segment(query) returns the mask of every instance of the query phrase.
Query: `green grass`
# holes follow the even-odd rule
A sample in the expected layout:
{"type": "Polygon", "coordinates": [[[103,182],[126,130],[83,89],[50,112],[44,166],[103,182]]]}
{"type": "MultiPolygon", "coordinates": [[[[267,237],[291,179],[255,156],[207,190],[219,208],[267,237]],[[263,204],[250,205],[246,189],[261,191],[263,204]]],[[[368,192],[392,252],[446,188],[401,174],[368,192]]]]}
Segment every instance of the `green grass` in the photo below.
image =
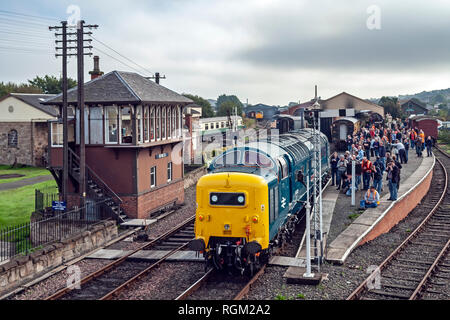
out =
{"type": "Polygon", "coordinates": [[[0,228],[12,225],[29,222],[31,214],[34,210],[35,202],[35,189],[42,189],[50,187],[56,187],[56,182],[53,180],[48,181],[32,185],[25,186],[20,188],[2,191],[0,193],[0,228]]]}
{"type": "Polygon", "coordinates": [[[51,174],[47,169],[43,168],[34,167],[26,166],[22,168],[11,168],[11,166],[7,165],[0,165],[0,175],[9,174],[20,174],[24,175],[23,177],[4,179],[0,179],[0,184],[12,182],[34,177],[41,176],[49,175],[51,174]]]}
{"type": "Polygon", "coordinates": [[[354,214],[350,214],[348,217],[349,219],[353,221],[354,220],[358,218],[361,214],[359,213],[352,213],[354,214]]]}

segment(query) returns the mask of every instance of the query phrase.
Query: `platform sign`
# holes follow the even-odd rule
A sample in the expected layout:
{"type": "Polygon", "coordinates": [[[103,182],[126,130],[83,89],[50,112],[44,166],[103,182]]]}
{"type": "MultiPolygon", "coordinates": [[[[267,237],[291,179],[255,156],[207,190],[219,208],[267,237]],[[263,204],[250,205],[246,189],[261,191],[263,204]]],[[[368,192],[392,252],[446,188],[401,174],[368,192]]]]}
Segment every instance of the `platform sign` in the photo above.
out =
{"type": "Polygon", "coordinates": [[[64,201],[52,201],[52,209],[58,211],[65,211],[66,209],[66,202],[64,201]]]}

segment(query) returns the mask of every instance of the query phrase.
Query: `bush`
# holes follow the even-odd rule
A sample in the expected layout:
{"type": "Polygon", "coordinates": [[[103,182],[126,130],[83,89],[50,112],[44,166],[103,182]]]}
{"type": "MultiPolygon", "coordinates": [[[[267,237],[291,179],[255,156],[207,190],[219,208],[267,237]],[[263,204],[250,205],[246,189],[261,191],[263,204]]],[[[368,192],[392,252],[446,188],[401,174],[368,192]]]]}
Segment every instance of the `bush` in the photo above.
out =
{"type": "Polygon", "coordinates": [[[441,142],[445,144],[450,145],[450,131],[448,130],[443,130],[439,132],[438,139],[441,142]]]}

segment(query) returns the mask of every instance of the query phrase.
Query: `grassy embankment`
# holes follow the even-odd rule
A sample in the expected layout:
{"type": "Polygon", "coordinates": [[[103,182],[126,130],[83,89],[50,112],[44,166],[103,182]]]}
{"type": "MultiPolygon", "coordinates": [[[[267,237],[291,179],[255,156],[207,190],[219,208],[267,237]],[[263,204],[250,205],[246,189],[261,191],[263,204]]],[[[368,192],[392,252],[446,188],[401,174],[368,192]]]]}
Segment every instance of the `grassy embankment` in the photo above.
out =
{"type": "Polygon", "coordinates": [[[446,131],[441,131],[438,136],[438,140],[437,142],[439,147],[443,150],[450,154],[450,131],[448,130],[444,130],[446,131]]]}
{"type": "Polygon", "coordinates": [[[35,202],[35,189],[43,189],[56,186],[56,182],[53,180],[48,181],[15,189],[6,190],[0,192],[0,229],[5,227],[27,222],[30,220],[31,214],[34,210],[35,202]]]}
{"type": "Polygon", "coordinates": [[[22,168],[11,168],[11,166],[7,165],[0,165],[0,176],[4,175],[13,174],[19,174],[24,175],[23,177],[0,179],[0,184],[12,182],[34,177],[48,175],[52,174],[46,169],[44,168],[31,167],[27,166],[22,168]]]}

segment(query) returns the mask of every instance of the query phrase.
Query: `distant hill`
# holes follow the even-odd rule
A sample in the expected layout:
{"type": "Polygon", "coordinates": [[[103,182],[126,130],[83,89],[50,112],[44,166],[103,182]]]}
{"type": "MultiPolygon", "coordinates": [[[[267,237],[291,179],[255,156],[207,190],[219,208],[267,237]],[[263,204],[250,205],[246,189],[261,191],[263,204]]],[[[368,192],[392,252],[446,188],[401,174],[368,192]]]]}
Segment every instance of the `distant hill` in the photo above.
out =
{"type": "MultiPolygon", "coordinates": [[[[446,89],[444,89],[428,91],[423,91],[419,93],[412,94],[400,95],[397,96],[399,100],[402,100],[415,98],[425,103],[433,104],[448,103],[450,102],[450,88],[446,89]]],[[[372,98],[367,100],[376,103],[378,102],[380,98],[372,98]]]]}

